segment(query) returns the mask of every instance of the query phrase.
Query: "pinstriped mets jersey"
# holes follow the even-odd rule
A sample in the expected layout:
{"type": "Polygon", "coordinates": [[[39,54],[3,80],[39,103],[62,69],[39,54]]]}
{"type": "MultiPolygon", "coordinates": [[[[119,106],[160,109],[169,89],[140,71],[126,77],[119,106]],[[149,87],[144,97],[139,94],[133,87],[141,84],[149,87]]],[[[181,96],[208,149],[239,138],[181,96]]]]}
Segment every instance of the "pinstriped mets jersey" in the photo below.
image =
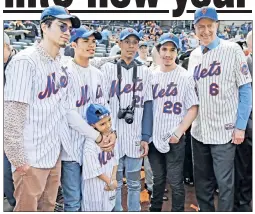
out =
{"type": "Polygon", "coordinates": [[[190,59],[193,63],[189,65],[189,69],[193,74],[196,84],[196,86],[200,103],[198,116],[192,125],[191,133],[193,137],[205,144],[223,144],[227,143],[231,140],[237,117],[237,111],[239,99],[238,95],[239,87],[252,81],[244,53],[238,44],[223,40],[220,40],[219,45],[202,56],[201,46],[194,50],[194,53],[200,54],[198,58],[195,59],[192,51],[190,59]]]}
{"type": "Polygon", "coordinates": [[[112,119],[114,122],[118,136],[119,156],[120,158],[126,155],[129,157],[136,158],[140,157],[143,152],[144,151],[140,151],[141,131],[142,127],[143,107],[145,101],[152,100],[152,93],[151,86],[150,82],[151,72],[147,67],[136,61],[137,65],[137,80],[134,85],[132,81],[133,75],[133,67],[125,67],[121,66],[122,72],[122,77],[120,93],[120,102],[121,108],[125,108],[132,104],[133,91],[133,87],[135,87],[135,105],[134,120],[132,124],[127,124],[124,119],[118,119],[119,101],[117,97],[117,93],[119,93],[118,85],[117,70],[117,62],[111,62],[107,63],[103,66],[101,70],[103,74],[104,79],[104,83],[103,90],[109,101],[110,108],[112,113],[112,119]]]}
{"type": "MultiPolygon", "coordinates": [[[[96,68],[90,65],[85,68],[77,64],[71,59],[70,60],[72,61],[67,64],[69,65],[68,69],[70,77],[72,81],[72,85],[73,89],[71,93],[69,93],[69,97],[73,102],[74,109],[86,120],[84,113],[89,104],[93,103],[97,103],[104,104],[103,95],[101,85],[103,81],[101,72],[96,68]]],[[[79,134],[79,132],[71,128],[65,130],[67,136],[69,132],[71,137],[66,139],[63,143],[63,148],[64,148],[62,152],[61,159],[65,161],[77,161],[81,166],[82,162],[82,153],[83,145],[85,140],[85,136],[79,134]]]]}
{"type": "Polygon", "coordinates": [[[188,109],[195,105],[198,105],[198,99],[195,90],[195,83],[193,77],[189,73],[189,72],[180,66],[177,65],[176,69],[169,72],[155,71],[152,76],[153,94],[153,143],[159,152],[163,153],[167,153],[170,149],[169,140],[172,134],[181,122],[187,113],[188,109]]]}

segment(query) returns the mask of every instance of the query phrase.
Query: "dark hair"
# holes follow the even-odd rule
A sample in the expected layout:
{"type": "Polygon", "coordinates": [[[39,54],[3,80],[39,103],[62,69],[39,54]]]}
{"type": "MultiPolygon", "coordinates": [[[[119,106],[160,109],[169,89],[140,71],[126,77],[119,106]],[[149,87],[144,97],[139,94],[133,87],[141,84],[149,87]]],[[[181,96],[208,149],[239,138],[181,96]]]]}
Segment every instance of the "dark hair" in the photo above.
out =
{"type": "Polygon", "coordinates": [[[157,44],[159,45],[156,45],[156,48],[158,52],[159,52],[162,45],[161,44],[157,44]]]}
{"type": "Polygon", "coordinates": [[[52,16],[47,16],[43,18],[40,22],[40,30],[42,40],[43,38],[43,32],[41,26],[42,23],[45,23],[46,24],[48,28],[50,28],[53,21],[57,19],[58,18],[56,18],[52,16]]]}
{"type": "MultiPolygon", "coordinates": [[[[159,44],[155,46],[159,54],[160,49],[162,45],[160,44],[159,44]]],[[[175,47],[177,51],[177,53],[181,50],[175,47]]]]}
{"type": "Polygon", "coordinates": [[[77,44],[79,39],[80,38],[78,38],[73,41],[73,42],[77,44]]]}

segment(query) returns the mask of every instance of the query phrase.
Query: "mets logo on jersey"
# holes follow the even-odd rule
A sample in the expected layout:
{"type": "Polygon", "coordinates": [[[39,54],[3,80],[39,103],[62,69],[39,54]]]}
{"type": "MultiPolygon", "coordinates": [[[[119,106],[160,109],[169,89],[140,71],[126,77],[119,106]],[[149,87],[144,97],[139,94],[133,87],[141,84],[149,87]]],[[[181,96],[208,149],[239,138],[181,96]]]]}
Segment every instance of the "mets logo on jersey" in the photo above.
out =
{"type": "Polygon", "coordinates": [[[207,8],[202,8],[202,11],[201,11],[203,15],[205,15],[207,11],[207,8]]]}
{"type": "Polygon", "coordinates": [[[169,33],[169,37],[172,38],[174,37],[174,34],[173,33],[169,33]]]}
{"type": "Polygon", "coordinates": [[[245,75],[247,75],[249,70],[248,67],[247,63],[246,62],[242,62],[241,65],[241,73],[245,75]]]}
{"type": "Polygon", "coordinates": [[[69,15],[70,13],[67,8],[64,8],[67,14],[69,15]]]}

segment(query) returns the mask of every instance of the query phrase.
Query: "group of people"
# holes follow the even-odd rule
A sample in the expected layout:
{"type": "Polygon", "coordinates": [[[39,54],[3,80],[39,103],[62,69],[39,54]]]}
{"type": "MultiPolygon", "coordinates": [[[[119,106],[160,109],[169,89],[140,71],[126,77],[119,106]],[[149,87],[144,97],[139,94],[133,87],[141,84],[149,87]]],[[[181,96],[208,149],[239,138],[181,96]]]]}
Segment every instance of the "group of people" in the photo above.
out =
{"type": "Polygon", "coordinates": [[[17,42],[21,39],[27,39],[32,41],[33,43],[39,35],[38,28],[37,30],[37,26],[34,22],[30,21],[27,21],[23,22],[20,20],[16,20],[18,21],[6,22],[4,24],[4,29],[5,31],[10,33],[12,32],[16,32],[17,35],[14,36],[17,42]],[[18,33],[19,32],[21,33],[18,33]]]}
{"type": "Polygon", "coordinates": [[[135,29],[126,28],[121,31],[119,37],[120,56],[96,68],[92,63],[97,41],[103,38],[102,33],[82,27],[78,17],[72,15],[62,6],[52,6],[43,10],[40,21],[41,41],[15,55],[9,49],[8,35],[4,40],[5,51],[8,55],[4,59],[5,67],[4,108],[4,131],[5,175],[9,174],[14,186],[11,191],[5,184],[5,194],[14,207],[14,211],[53,211],[59,186],[63,187],[64,211],[122,211],[122,195],[123,177],[127,178],[127,211],[140,211],[140,175],[143,159],[148,156],[147,169],[151,168],[153,181],[150,211],[161,211],[166,182],[169,182],[172,190],[172,211],[184,211],[185,193],[183,178],[183,169],[185,153],[185,132],[191,127],[195,190],[200,211],[215,211],[213,194],[217,184],[219,189],[219,198],[217,211],[230,211],[250,208],[251,197],[247,197],[247,192],[251,192],[249,168],[251,164],[251,150],[246,141],[250,138],[250,132],[246,131],[250,124],[249,118],[252,106],[250,64],[253,58],[249,58],[249,65],[240,45],[217,38],[218,18],[216,10],[210,7],[204,7],[197,10],[194,17],[195,32],[201,43],[191,54],[187,70],[176,63],[180,42],[179,38],[171,33],[162,34],[154,48],[156,66],[148,68],[142,61],[135,59],[135,55],[146,45],[141,40],[141,35],[135,29]],[[59,48],[65,48],[69,42],[74,50],[74,58],[61,56],[59,48]],[[239,176],[234,173],[237,166],[241,171],[239,176]],[[7,172],[7,166],[11,166],[11,173],[7,172]],[[244,179],[247,184],[243,191],[244,179]],[[242,150],[247,151],[244,157],[242,150]],[[244,167],[243,160],[247,163],[244,167]]]}

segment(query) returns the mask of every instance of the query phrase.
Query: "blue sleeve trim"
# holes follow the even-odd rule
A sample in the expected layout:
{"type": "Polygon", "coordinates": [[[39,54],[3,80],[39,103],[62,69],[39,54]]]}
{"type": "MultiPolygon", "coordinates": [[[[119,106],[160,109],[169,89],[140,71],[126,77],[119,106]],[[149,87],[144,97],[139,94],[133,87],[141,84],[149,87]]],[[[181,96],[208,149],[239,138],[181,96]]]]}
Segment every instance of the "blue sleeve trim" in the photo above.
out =
{"type": "Polygon", "coordinates": [[[248,83],[239,87],[239,102],[238,106],[237,115],[236,128],[241,130],[245,130],[247,125],[248,120],[252,107],[252,92],[251,83],[248,83]]]}

